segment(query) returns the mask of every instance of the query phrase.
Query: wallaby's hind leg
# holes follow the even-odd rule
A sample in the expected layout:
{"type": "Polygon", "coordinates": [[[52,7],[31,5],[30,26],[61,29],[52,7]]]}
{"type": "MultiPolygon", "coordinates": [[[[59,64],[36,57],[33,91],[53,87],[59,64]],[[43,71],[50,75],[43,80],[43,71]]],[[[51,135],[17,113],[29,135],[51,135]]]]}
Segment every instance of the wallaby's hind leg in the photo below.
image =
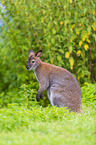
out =
{"type": "Polygon", "coordinates": [[[76,104],[73,103],[75,102],[71,102],[74,100],[69,101],[71,100],[68,100],[68,95],[67,97],[64,93],[62,97],[62,93],[61,95],[59,91],[59,93],[57,92],[51,91],[50,94],[50,101],[52,106],[65,107],[67,107],[70,111],[77,112],[82,112],[81,107],[77,107],[79,106],[76,104]],[[64,96],[65,96],[65,97],[64,98],[64,96]],[[76,107],[76,105],[77,105],[77,106],[76,107]]]}
{"type": "Polygon", "coordinates": [[[80,109],[76,109],[73,107],[72,107],[68,104],[71,104],[67,102],[65,97],[65,102],[64,100],[64,96],[63,98],[63,102],[62,100],[59,96],[58,98],[54,97],[52,100],[53,102],[52,101],[53,105],[53,106],[62,107],[66,107],[66,108],[70,110],[68,111],[77,112],[81,112],[82,114],[82,110],[80,109]]]}
{"type": "Polygon", "coordinates": [[[48,97],[52,106],[65,107],[67,107],[70,111],[77,112],[82,112],[80,105],[80,102],[78,97],[76,101],[76,97],[72,97],[72,99],[69,98],[71,97],[67,95],[68,93],[66,95],[66,92],[58,91],[55,89],[55,91],[53,90],[48,89],[47,91],[48,97]]]}
{"type": "Polygon", "coordinates": [[[48,97],[52,106],[65,107],[67,107],[66,100],[67,99],[63,97],[63,99],[62,101],[62,96],[59,95],[61,94],[55,93],[53,92],[55,91],[51,91],[47,90],[49,91],[46,93],[48,93],[48,97]]]}
{"type": "Polygon", "coordinates": [[[60,103],[58,98],[54,98],[53,102],[53,106],[55,106],[60,107],[60,103]]]}
{"type": "Polygon", "coordinates": [[[49,88],[47,91],[47,93],[48,97],[52,106],[54,106],[53,102],[53,98],[52,91],[51,93],[49,88]]]}
{"type": "Polygon", "coordinates": [[[52,103],[53,103],[53,106],[58,106],[58,107],[67,107],[66,99],[64,99],[64,97],[63,97],[63,101],[62,101],[62,98],[57,96],[57,95],[53,96],[52,102],[53,101],[52,103]],[[65,100],[65,101],[64,101],[65,100]]]}
{"type": "Polygon", "coordinates": [[[53,99],[53,104],[54,104],[54,106],[57,106],[57,107],[64,107],[64,104],[62,104],[62,103],[61,101],[60,98],[55,98],[53,99]],[[61,105],[62,104],[62,105],[61,105]],[[62,106],[63,105],[63,106],[62,106]]]}

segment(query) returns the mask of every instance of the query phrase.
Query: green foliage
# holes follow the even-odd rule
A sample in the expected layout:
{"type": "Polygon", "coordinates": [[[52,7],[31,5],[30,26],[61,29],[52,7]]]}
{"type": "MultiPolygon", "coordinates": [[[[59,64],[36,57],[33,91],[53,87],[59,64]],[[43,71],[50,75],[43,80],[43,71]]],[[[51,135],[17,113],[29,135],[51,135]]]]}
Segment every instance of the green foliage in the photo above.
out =
{"type": "Polygon", "coordinates": [[[69,113],[67,109],[66,111],[64,108],[53,107],[49,106],[45,108],[38,106],[34,107],[30,107],[30,109],[29,109],[25,106],[19,106],[19,105],[15,103],[16,104],[9,104],[7,108],[4,108],[0,109],[0,144],[9,144],[9,143],[13,145],[18,144],[18,145],[23,143],[25,145],[32,144],[36,145],[41,144],[55,145],[62,144],[73,145],[77,145],[77,143],[80,145],[84,145],[86,144],[91,145],[95,145],[95,139],[96,135],[95,126],[96,128],[95,119],[96,119],[95,112],[95,108],[91,107],[87,107],[84,105],[82,105],[83,113],[76,114],[74,113],[69,113]]]}
{"type": "Polygon", "coordinates": [[[36,96],[36,90],[35,89],[33,90],[29,84],[29,86],[24,84],[16,91],[15,89],[15,91],[13,90],[6,93],[2,92],[0,95],[0,108],[3,107],[7,106],[9,103],[18,103],[20,105],[26,105],[26,106],[30,104],[31,106],[33,103],[33,106],[36,105],[35,100],[34,93],[36,96]]]}
{"type": "MultiPolygon", "coordinates": [[[[36,96],[38,88],[38,86],[35,82],[33,85],[32,83],[28,85],[24,84],[18,89],[20,90],[15,91],[13,90],[6,93],[2,92],[0,95],[0,108],[8,106],[8,104],[11,104],[16,103],[21,106],[25,106],[30,109],[30,107],[39,106],[37,105],[45,107],[49,105],[47,104],[50,104],[49,100],[48,100],[46,92],[42,93],[44,94],[44,96],[43,100],[39,100],[41,101],[39,102],[36,101],[36,96]],[[35,84],[35,88],[37,89],[34,89],[34,84],[35,84]]],[[[85,83],[85,84],[81,89],[82,94],[81,95],[82,99],[82,103],[85,104],[87,105],[85,106],[90,106],[90,105],[94,107],[95,107],[96,103],[96,84],[85,83]]]]}
{"type": "MultiPolygon", "coordinates": [[[[10,144],[19,144],[21,145],[22,143],[26,144],[26,145],[31,143],[31,142],[35,144],[43,144],[43,142],[51,145],[67,143],[66,144],[70,145],[70,141],[72,145],[79,143],[77,144],[82,145],[88,144],[91,145],[95,145],[95,138],[96,134],[95,129],[96,125],[95,121],[96,117],[95,113],[96,111],[95,105],[96,107],[96,84],[91,84],[85,83],[85,85],[81,88],[82,94],[82,107],[83,113],[72,113],[74,112],[69,113],[69,111],[65,108],[53,107],[49,105],[45,108],[41,106],[41,104],[36,102],[35,99],[35,90],[31,90],[29,86],[24,84],[20,87],[19,91],[17,94],[10,98],[10,95],[3,99],[7,101],[6,102],[10,100],[10,102],[8,102],[8,106],[0,109],[0,144],[8,144],[10,141],[10,144]],[[16,102],[17,100],[17,103],[13,103],[16,102]]],[[[1,100],[3,100],[1,96],[0,100],[0,104],[2,104],[1,100]]]]}
{"type": "Polygon", "coordinates": [[[82,90],[82,103],[86,104],[86,106],[91,106],[96,107],[96,84],[93,84],[85,83],[81,90],[82,90]]]}
{"type": "Polygon", "coordinates": [[[56,1],[48,0],[49,1],[43,0],[31,0],[33,1],[25,0],[10,0],[4,1],[0,0],[5,9],[1,11],[0,15],[0,19],[3,23],[3,25],[0,29],[0,77],[0,91],[16,89],[22,85],[22,84],[27,83],[31,81],[36,83],[36,80],[34,76],[31,72],[26,71],[26,63],[28,55],[28,51],[32,48],[35,52],[42,48],[43,50],[42,60],[60,66],[64,67],[73,73],[77,78],[80,83],[84,83],[86,81],[95,81],[96,77],[96,73],[95,68],[96,66],[95,57],[96,48],[95,50],[96,42],[96,16],[95,9],[96,1],[94,0],[89,1],[83,0],[74,1],[70,0],[64,0],[66,1],[60,0],[56,1]]]}
{"type": "Polygon", "coordinates": [[[27,106],[25,107],[30,108],[30,106],[33,107],[31,106],[35,107],[34,106],[42,105],[44,107],[48,105],[49,104],[49,100],[48,100],[46,92],[44,92],[44,96],[43,100],[42,100],[38,103],[36,100],[36,96],[38,88],[39,87],[37,83],[32,84],[32,83],[28,85],[24,84],[18,89],[12,90],[6,93],[2,92],[0,95],[0,108],[8,106],[8,104],[12,103],[16,103],[21,106],[22,105],[27,106]],[[35,89],[34,87],[35,84],[35,89]]]}
{"type": "Polygon", "coordinates": [[[2,20],[3,26],[0,26],[0,145],[10,144],[13,145],[22,145],[20,144],[28,145],[32,144],[33,145],[46,145],[57,145],[61,144],[74,145],[87,145],[95,145],[96,131],[95,132],[96,124],[95,122],[96,118],[96,98],[96,84],[83,83],[87,81],[90,82],[95,82],[96,76],[96,11],[95,13],[96,0],[86,1],[88,0],[64,0],[54,0],[56,1],[51,0],[45,1],[47,0],[0,0],[0,23],[2,20]],[[53,107],[49,105],[48,98],[46,101],[46,92],[44,92],[44,101],[36,102],[36,94],[39,86],[34,75],[32,71],[27,71],[26,68],[28,53],[30,49],[34,50],[35,52],[41,49],[44,51],[41,57],[43,61],[63,67],[67,69],[75,75],[80,84],[85,84],[81,87],[82,95],[82,107],[83,113],[81,114],[69,113],[69,111],[63,108],[53,107]],[[2,5],[4,8],[2,11],[2,5]]]}
{"type": "MultiPolygon", "coordinates": [[[[46,122],[52,122],[59,119],[63,119],[63,117],[67,115],[68,115],[68,110],[64,110],[64,108],[57,109],[59,108],[55,107],[46,107],[44,110],[44,108],[39,106],[38,108],[38,106],[34,107],[30,107],[30,109],[26,108],[26,106],[19,106],[19,105],[15,103],[13,104],[9,104],[7,108],[8,109],[4,108],[0,110],[0,116],[1,114],[0,119],[2,115],[2,120],[1,118],[1,120],[3,124],[2,125],[1,127],[0,125],[0,131],[1,131],[5,128],[6,131],[11,131],[15,129],[19,129],[19,127],[26,126],[24,127],[28,127],[31,122],[37,122],[39,121],[44,122],[48,121],[46,122]],[[7,123],[10,124],[8,129],[7,123]],[[3,112],[5,112],[3,117],[2,114],[3,112]],[[15,120],[12,122],[10,121],[15,120]],[[64,114],[65,112],[65,115],[64,114]]],[[[69,115],[70,117],[70,114],[69,115]]]]}
{"type": "Polygon", "coordinates": [[[7,96],[3,94],[0,98],[0,103],[3,107],[0,110],[0,144],[19,144],[21,145],[22,143],[26,145],[31,143],[32,141],[32,144],[48,144],[52,145],[61,144],[66,144],[70,145],[70,141],[72,145],[77,145],[77,141],[79,145],[83,145],[87,144],[91,145],[95,145],[96,130],[95,132],[96,124],[95,122],[96,118],[96,107],[95,109],[96,103],[96,84],[91,84],[85,83],[85,84],[82,88],[81,86],[82,96],[82,107],[83,113],[72,113],[74,112],[69,113],[69,111],[64,108],[60,108],[55,106],[53,107],[49,105],[46,107],[42,107],[42,102],[37,103],[36,99],[35,98],[36,94],[36,90],[31,89],[32,84],[28,85],[30,86],[24,84],[19,88],[19,92],[15,94],[11,92],[7,93],[7,96]],[[6,108],[6,103],[8,103],[6,108]]]}

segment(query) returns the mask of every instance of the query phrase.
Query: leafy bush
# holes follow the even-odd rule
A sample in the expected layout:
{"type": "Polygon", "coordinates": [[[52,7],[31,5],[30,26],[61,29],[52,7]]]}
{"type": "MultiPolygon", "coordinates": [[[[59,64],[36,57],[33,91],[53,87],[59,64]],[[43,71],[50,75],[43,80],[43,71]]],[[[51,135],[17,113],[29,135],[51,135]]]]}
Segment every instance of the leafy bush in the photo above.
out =
{"type": "Polygon", "coordinates": [[[85,83],[81,90],[82,90],[82,103],[86,104],[86,106],[91,106],[96,107],[96,84],[85,83]]]}
{"type": "Polygon", "coordinates": [[[49,100],[48,100],[46,91],[44,92],[44,96],[43,100],[42,100],[39,102],[36,101],[36,96],[38,88],[38,84],[36,83],[32,84],[32,83],[28,85],[24,84],[18,89],[12,90],[6,93],[2,92],[0,95],[0,108],[8,106],[8,104],[12,103],[16,103],[21,106],[22,105],[26,106],[26,107],[30,108],[30,106],[34,106],[33,107],[38,105],[42,105],[44,107],[48,105],[49,104],[49,100]],[[35,89],[34,87],[35,84],[35,89]]]}
{"type": "Polygon", "coordinates": [[[95,109],[90,108],[87,110],[88,109],[84,108],[86,110],[82,110],[85,112],[79,114],[75,114],[74,112],[69,113],[69,112],[65,107],[65,110],[63,106],[63,108],[55,107],[57,106],[51,107],[50,105],[45,108],[39,106],[33,107],[31,107],[31,105],[29,110],[26,106],[21,106],[16,103],[12,103],[14,104],[9,104],[7,108],[4,108],[0,109],[0,132],[4,130],[3,129],[7,131],[8,130],[10,131],[15,130],[20,128],[18,127],[23,127],[27,128],[30,127],[31,123],[35,123],[36,124],[38,122],[51,122],[49,123],[56,121],[63,122],[61,121],[67,122],[65,121],[72,119],[70,118],[76,119],[76,117],[80,117],[81,115],[81,119],[83,117],[83,113],[86,114],[86,112],[89,110],[92,110],[92,112],[88,111],[90,112],[89,115],[87,112],[87,115],[91,116],[90,115],[90,113],[94,116],[95,114],[95,109]]]}
{"type": "Polygon", "coordinates": [[[10,103],[18,103],[20,105],[25,105],[26,106],[30,104],[31,102],[31,106],[33,103],[33,107],[35,104],[36,106],[34,94],[36,95],[36,90],[31,89],[31,88],[30,84],[29,86],[24,84],[16,91],[15,89],[15,91],[13,90],[6,93],[6,95],[3,91],[0,95],[0,107],[2,107],[6,106],[10,103]]]}
{"type": "Polygon", "coordinates": [[[23,145],[33,144],[37,144],[35,145],[41,144],[54,145],[61,144],[74,145],[80,145],[84,145],[86,144],[91,145],[95,145],[96,132],[95,129],[96,125],[95,121],[96,117],[95,113],[95,109],[91,107],[87,107],[83,104],[82,109],[83,107],[83,113],[76,114],[74,113],[69,113],[68,110],[63,109],[65,108],[53,107],[49,106],[45,108],[39,106],[34,107],[30,107],[30,109],[29,109],[25,106],[20,106],[17,104],[9,104],[7,108],[4,108],[0,109],[0,144],[10,144],[14,145],[16,144],[20,145],[25,144],[23,145]]]}
{"type": "Polygon", "coordinates": [[[26,71],[26,63],[29,49],[33,49],[35,52],[42,48],[43,50],[42,60],[60,66],[64,67],[73,73],[77,78],[80,83],[84,83],[86,81],[95,81],[96,77],[95,66],[96,68],[95,55],[95,51],[96,33],[95,35],[96,27],[96,17],[95,9],[96,1],[94,0],[89,1],[83,0],[74,1],[70,0],[61,0],[55,1],[51,0],[45,1],[47,0],[34,0],[30,1],[26,0],[9,0],[5,1],[1,1],[0,16],[0,20],[2,20],[2,26],[0,26],[0,91],[10,90],[15,89],[19,87],[23,84],[26,83],[26,84],[32,80],[33,84],[36,83],[36,80],[33,74],[33,77],[31,73],[26,71]],[[3,11],[2,9],[3,6],[3,11]]]}
{"type": "MultiPolygon", "coordinates": [[[[38,85],[36,84],[34,83],[33,85],[32,83],[28,85],[24,84],[19,88],[19,91],[18,89],[14,91],[14,90],[7,92],[6,95],[3,91],[0,95],[0,108],[8,106],[8,104],[11,104],[16,103],[21,106],[25,106],[30,109],[30,107],[39,106],[37,105],[45,107],[49,105],[47,104],[50,104],[49,100],[48,100],[46,92],[44,92],[44,96],[43,100],[39,100],[41,101],[39,102],[36,101],[36,96],[38,89],[38,85]],[[34,89],[34,84],[35,84],[35,88],[34,89]]],[[[91,106],[95,107],[96,103],[96,84],[85,83],[83,87],[81,87],[82,96],[81,94],[82,100],[82,104],[86,104],[86,106],[91,106]]]]}
{"type": "Polygon", "coordinates": [[[51,145],[62,144],[66,144],[70,145],[70,141],[72,145],[82,145],[80,144],[84,145],[86,144],[91,145],[95,145],[96,131],[95,132],[96,124],[95,122],[96,118],[96,110],[95,106],[96,100],[95,101],[96,91],[96,84],[92,84],[86,83],[85,84],[82,88],[81,86],[82,94],[82,107],[83,113],[72,113],[74,112],[69,113],[69,111],[64,108],[60,108],[55,106],[54,107],[49,105],[46,107],[42,107],[42,104],[35,101],[36,89],[31,89],[32,84],[27,85],[23,84],[19,89],[19,90],[20,91],[15,94],[11,92],[7,93],[7,96],[3,94],[0,97],[0,104],[5,107],[0,109],[0,144],[19,144],[19,145],[26,144],[24,145],[31,144],[46,144],[51,145]],[[7,107],[4,106],[7,105],[7,107]]]}

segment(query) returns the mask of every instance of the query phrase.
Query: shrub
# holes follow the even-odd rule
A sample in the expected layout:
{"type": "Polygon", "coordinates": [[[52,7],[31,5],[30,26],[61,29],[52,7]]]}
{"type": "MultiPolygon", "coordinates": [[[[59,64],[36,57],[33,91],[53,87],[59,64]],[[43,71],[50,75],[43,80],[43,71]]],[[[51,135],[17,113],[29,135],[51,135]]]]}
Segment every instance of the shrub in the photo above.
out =
{"type": "Polygon", "coordinates": [[[26,0],[9,0],[5,1],[1,1],[0,16],[1,16],[0,20],[2,20],[2,26],[0,26],[0,85],[0,91],[10,90],[15,89],[21,86],[22,84],[30,82],[32,80],[35,84],[36,82],[34,75],[32,76],[31,72],[26,71],[26,63],[29,49],[33,49],[35,52],[40,49],[43,49],[43,53],[42,57],[44,61],[60,66],[64,67],[73,73],[77,78],[79,82],[83,84],[86,81],[95,81],[96,77],[95,66],[96,68],[95,55],[95,49],[96,33],[95,35],[96,28],[96,24],[95,9],[96,1],[94,0],[89,1],[83,0],[73,1],[65,0],[52,1],[54,0],[34,0],[30,1],[26,0]],[[3,6],[3,11],[2,9],[3,6]]]}
{"type": "MultiPolygon", "coordinates": [[[[30,109],[30,107],[39,106],[37,105],[45,107],[49,105],[47,104],[51,104],[50,103],[47,97],[46,91],[44,92],[44,96],[43,100],[40,100],[40,102],[37,102],[36,99],[36,94],[38,89],[38,85],[36,83],[35,85],[35,89],[34,87],[34,83],[33,85],[32,83],[28,85],[24,84],[19,88],[19,91],[18,89],[14,91],[14,90],[7,92],[6,95],[3,91],[0,95],[0,108],[8,106],[8,104],[11,104],[16,103],[21,106],[25,106],[30,109]]],[[[96,103],[96,84],[85,83],[83,87],[81,87],[82,96],[81,94],[82,100],[82,104],[85,104],[87,106],[91,106],[95,107],[96,103]]]]}
{"type": "Polygon", "coordinates": [[[86,106],[91,106],[96,107],[96,84],[86,83],[85,83],[81,90],[82,90],[82,103],[86,104],[86,106]]]}

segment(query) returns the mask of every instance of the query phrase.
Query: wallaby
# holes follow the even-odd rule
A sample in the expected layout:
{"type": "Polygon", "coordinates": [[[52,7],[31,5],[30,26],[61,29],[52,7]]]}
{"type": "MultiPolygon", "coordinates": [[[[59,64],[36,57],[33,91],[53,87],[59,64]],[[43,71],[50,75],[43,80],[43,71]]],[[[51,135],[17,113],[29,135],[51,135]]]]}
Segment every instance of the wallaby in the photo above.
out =
{"type": "Polygon", "coordinates": [[[43,94],[42,96],[43,91],[47,90],[48,97],[50,101],[52,106],[56,106],[55,105],[59,107],[67,107],[70,111],[77,112],[82,112],[81,107],[81,90],[79,85],[76,79],[70,72],[65,69],[64,68],[49,64],[41,61],[40,57],[42,53],[42,50],[41,50],[36,53],[32,50],[29,51],[29,56],[27,62],[28,62],[26,67],[28,71],[29,70],[33,69],[36,77],[39,82],[39,89],[36,96],[36,100],[39,101],[41,100],[39,99],[43,99],[43,94]]]}

